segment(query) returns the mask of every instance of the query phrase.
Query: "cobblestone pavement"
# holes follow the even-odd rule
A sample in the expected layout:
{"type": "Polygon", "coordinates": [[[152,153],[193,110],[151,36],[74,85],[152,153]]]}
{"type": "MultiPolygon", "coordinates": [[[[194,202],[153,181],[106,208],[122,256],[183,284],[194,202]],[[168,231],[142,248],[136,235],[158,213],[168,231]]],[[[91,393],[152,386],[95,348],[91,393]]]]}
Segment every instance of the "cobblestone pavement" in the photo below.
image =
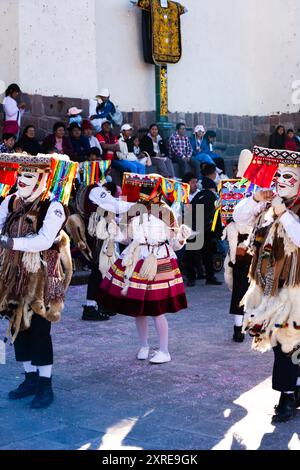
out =
{"type": "MultiPolygon", "coordinates": [[[[232,343],[232,320],[228,313],[230,295],[225,287],[205,286],[204,281],[198,281],[197,286],[188,289],[189,309],[169,317],[171,362],[163,365],[150,365],[148,361],[138,362],[135,357],[138,346],[133,318],[118,315],[103,323],[81,322],[82,303],[85,296],[85,286],[72,286],[69,290],[62,322],[53,326],[53,335],[55,355],[54,383],[55,401],[47,410],[31,410],[29,406],[30,398],[12,403],[7,398],[7,392],[18,385],[23,378],[20,366],[16,364],[12,347],[7,346],[6,365],[0,365],[0,449],[193,449],[300,449],[299,437],[300,413],[292,422],[274,427],[271,423],[273,407],[278,398],[278,393],[271,390],[272,353],[261,354],[250,351],[250,338],[242,344],[232,343]]],[[[152,347],[157,348],[155,330],[151,320],[150,337],[152,347]]],[[[4,333],[7,324],[0,322],[0,334],[4,333]]]]}

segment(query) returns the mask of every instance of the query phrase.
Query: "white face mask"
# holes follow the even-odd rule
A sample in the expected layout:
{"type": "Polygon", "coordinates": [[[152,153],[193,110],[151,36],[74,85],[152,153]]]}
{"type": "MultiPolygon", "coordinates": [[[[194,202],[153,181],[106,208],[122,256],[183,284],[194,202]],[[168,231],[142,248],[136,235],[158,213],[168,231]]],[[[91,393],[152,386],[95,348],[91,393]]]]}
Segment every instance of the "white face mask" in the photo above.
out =
{"type": "Polygon", "coordinates": [[[296,197],[299,191],[300,181],[300,168],[286,167],[279,167],[275,175],[276,189],[278,195],[282,198],[288,200],[292,199],[296,197]]]}
{"type": "Polygon", "coordinates": [[[48,173],[39,174],[41,173],[33,173],[23,172],[18,176],[17,185],[18,190],[17,194],[19,197],[27,202],[32,202],[42,194],[45,190],[48,177],[48,173]]]}
{"type": "Polygon", "coordinates": [[[37,173],[21,173],[18,178],[17,182],[18,194],[19,197],[26,200],[33,193],[36,186],[38,182],[39,174],[37,173]]]}

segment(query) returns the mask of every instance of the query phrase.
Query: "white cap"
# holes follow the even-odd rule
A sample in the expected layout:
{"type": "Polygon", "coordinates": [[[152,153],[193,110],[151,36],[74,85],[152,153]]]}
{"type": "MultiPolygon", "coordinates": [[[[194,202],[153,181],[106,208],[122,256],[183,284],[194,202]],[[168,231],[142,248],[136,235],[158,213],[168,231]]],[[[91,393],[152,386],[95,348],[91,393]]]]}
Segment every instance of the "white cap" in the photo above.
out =
{"type": "Polygon", "coordinates": [[[202,125],[198,125],[194,128],[194,132],[195,134],[201,131],[201,132],[205,133],[206,132],[204,126],[202,125]]]}
{"type": "Polygon", "coordinates": [[[122,131],[132,130],[134,128],[129,124],[126,123],[122,125],[121,130],[122,131]]]}
{"type": "Polygon", "coordinates": [[[96,98],[100,97],[104,97],[106,98],[110,97],[110,92],[108,88],[102,88],[98,94],[97,94],[96,98]]]}
{"type": "Polygon", "coordinates": [[[78,107],[72,107],[68,109],[68,114],[69,116],[81,114],[83,110],[81,109],[76,108],[78,107]]]}

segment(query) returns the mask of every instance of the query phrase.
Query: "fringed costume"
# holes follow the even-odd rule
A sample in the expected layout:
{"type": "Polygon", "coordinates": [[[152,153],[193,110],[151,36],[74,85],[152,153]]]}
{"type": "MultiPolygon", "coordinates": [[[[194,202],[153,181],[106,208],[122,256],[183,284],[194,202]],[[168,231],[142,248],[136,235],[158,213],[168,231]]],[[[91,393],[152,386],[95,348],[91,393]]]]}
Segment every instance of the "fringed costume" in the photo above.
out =
{"type": "Polygon", "coordinates": [[[0,207],[0,315],[9,319],[6,341],[11,334],[17,361],[23,362],[26,375],[25,382],[9,394],[9,398],[14,399],[36,394],[31,407],[39,408],[49,405],[53,398],[51,383],[51,369],[53,362],[53,351],[50,331],[52,322],[59,322],[64,305],[64,297],[72,276],[72,265],[69,238],[63,229],[68,216],[67,204],[72,185],[77,169],[77,164],[70,162],[68,157],[51,155],[38,155],[34,157],[21,154],[0,154],[0,179],[11,186],[16,185],[16,193],[6,196],[0,207]]]}
{"type": "Polygon", "coordinates": [[[296,407],[300,405],[300,396],[298,387],[299,363],[297,356],[300,343],[300,312],[299,308],[300,292],[300,204],[299,196],[300,176],[300,153],[260,148],[255,147],[252,162],[245,175],[261,187],[270,187],[273,179],[276,185],[276,195],[270,191],[260,191],[239,203],[234,211],[234,218],[237,223],[251,225],[253,229],[249,241],[249,253],[253,258],[250,270],[250,286],[243,300],[245,312],[244,328],[253,338],[253,349],[263,352],[273,347],[275,358],[273,374],[273,388],[283,393],[273,418],[275,422],[288,420],[294,415],[296,407]]]}

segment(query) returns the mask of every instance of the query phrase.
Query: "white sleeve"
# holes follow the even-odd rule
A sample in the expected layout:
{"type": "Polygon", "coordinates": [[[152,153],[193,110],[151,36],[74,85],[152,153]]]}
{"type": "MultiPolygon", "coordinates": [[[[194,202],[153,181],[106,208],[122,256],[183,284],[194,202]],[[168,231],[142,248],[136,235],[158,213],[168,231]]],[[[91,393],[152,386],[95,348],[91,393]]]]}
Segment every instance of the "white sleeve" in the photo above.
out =
{"type": "Polygon", "coordinates": [[[38,234],[25,237],[15,238],[13,240],[14,244],[13,249],[17,251],[32,252],[40,252],[49,249],[53,244],[60,231],[65,220],[66,219],[64,210],[62,204],[58,202],[52,202],[49,207],[47,212],[42,226],[38,233],[38,234]]]}
{"type": "Polygon", "coordinates": [[[7,217],[9,213],[8,208],[9,201],[11,197],[12,196],[7,196],[1,204],[0,207],[0,232],[1,232],[6,221],[7,217]]]}
{"type": "Polygon", "coordinates": [[[281,222],[287,234],[294,244],[299,248],[300,248],[300,222],[295,219],[293,215],[289,212],[285,212],[280,218],[280,222],[281,222]]]}
{"type": "Polygon", "coordinates": [[[256,202],[253,197],[249,197],[244,199],[237,204],[234,210],[233,217],[234,221],[240,224],[245,225],[250,225],[250,226],[254,223],[255,219],[266,207],[266,202],[256,202]]]}
{"type": "Polygon", "coordinates": [[[13,98],[7,97],[6,97],[3,102],[3,104],[5,115],[6,120],[16,120],[17,118],[17,116],[20,111],[17,105],[17,103],[13,98]]]}
{"type": "Polygon", "coordinates": [[[128,211],[134,203],[129,203],[115,198],[105,189],[100,185],[94,188],[90,191],[89,198],[93,203],[107,211],[120,214],[128,211]]]}

